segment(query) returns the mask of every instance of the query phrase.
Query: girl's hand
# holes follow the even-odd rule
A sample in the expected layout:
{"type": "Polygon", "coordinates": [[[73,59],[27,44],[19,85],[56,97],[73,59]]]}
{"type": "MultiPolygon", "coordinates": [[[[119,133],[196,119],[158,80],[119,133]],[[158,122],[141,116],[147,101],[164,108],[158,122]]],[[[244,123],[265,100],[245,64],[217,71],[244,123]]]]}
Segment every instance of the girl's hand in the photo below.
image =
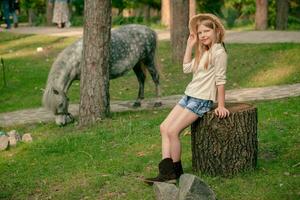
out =
{"type": "Polygon", "coordinates": [[[217,107],[214,112],[215,112],[216,115],[220,118],[224,118],[228,116],[229,116],[230,112],[224,107],[217,107]]]}
{"type": "Polygon", "coordinates": [[[190,33],[190,34],[187,41],[187,46],[191,47],[191,48],[196,44],[197,40],[197,35],[193,33],[190,33]]]}

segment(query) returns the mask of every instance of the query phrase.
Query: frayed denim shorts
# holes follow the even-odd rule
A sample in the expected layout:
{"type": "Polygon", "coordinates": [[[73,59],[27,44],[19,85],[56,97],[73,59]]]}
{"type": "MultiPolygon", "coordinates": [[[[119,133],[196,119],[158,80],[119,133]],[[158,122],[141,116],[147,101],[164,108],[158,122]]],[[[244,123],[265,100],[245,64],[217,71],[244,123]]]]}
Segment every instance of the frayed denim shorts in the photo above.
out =
{"type": "Polygon", "coordinates": [[[186,108],[192,112],[196,114],[200,117],[202,117],[205,113],[210,111],[213,105],[213,101],[211,100],[207,100],[199,99],[185,95],[184,95],[180,101],[177,103],[184,108],[186,108]]]}

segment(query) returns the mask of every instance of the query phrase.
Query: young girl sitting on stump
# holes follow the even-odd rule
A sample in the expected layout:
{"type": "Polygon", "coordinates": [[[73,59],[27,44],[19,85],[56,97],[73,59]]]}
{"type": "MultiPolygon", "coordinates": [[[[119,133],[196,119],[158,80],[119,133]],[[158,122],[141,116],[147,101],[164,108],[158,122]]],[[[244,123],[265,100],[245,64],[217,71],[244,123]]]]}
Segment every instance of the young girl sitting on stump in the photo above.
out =
{"type": "Polygon", "coordinates": [[[189,23],[190,34],[187,42],[186,49],[183,61],[183,73],[193,73],[192,81],[188,85],[182,98],[169,114],[160,126],[160,130],[162,143],[162,160],[159,164],[159,173],[157,177],[153,178],[146,178],[144,181],[151,186],[155,182],[162,182],[175,183],[183,173],[181,162],[181,148],[179,136],[182,130],[184,129],[206,113],[211,110],[214,101],[218,101],[218,105],[214,112],[220,119],[229,116],[229,112],[225,107],[225,90],[224,85],[226,81],[227,53],[223,42],[224,40],[225,30],[220,20],[214,14],[198,14],[191,19],[189,23]],[[192,51],[195,46],[195,58],[192,59],[192,51]]]}

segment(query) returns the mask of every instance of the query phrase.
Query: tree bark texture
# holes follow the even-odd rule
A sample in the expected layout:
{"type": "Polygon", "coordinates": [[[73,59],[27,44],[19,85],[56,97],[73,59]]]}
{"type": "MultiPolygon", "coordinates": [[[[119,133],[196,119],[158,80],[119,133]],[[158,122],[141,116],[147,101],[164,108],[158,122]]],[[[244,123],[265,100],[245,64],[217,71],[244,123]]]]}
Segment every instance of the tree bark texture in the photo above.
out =
{"type": "Polygon", "coordinates": [[[109,107],[109,75],[108,71],[109,59],[109,49],[111,25],[111,0],[85,0],[85,7],[84,11],[85,15],[83,39],[83,57],[81,69],[80,92],[80,99],[79,118],[80,126],[84,126],[92,123],[109,115],[110,108],[109,107]]]}
{"type": "Polygon", "coordinates": [[[185,51],[187,39],[189,35],[189,30],[188,26],[189,20],[189,0],[172,0],[171,3],[171,34],[172,56],[172,60],[174,63],[178,63],[182,64],[183,59],[185,51]]]}
{"type": "Polygon", "coordinates": [[[162,0],[161,3],[161,23],[166,26],[169,27],[170,27],[170,8],[171,10],[170,5],[171,7],[170,3],[170,0],[162,0]]]}
{"type": "Polygon", "coordinates": [[[258,30],[266,30],[268,26],[268,0],[256,0],[256,5],[255,22],[255,29],[258,30]]]}
{"type": "Polygon", "coordinates": [[[289,4],[289,0],[276,0],[276,30],[283,30],[287,29],[288,23],[289,4]]]}
{"type": "Polygon", "coordinates": [[[257,138],[257,109],[251,105],[245,104],[230,104],[226,105],[230,112],[230,116],[224,119],[220,119],[211,111],[192,124],[191,130],[192,136],[192,164],[194,170],[214,176],[221,176],[228,177],[245,170],[255,168],[257,164],[258,141],[257,138]]]}
{"type": "Polygon", "coordinates": [[[28,22],[29,26],[33,26],[33,22],[34,22],[36,18],[36,14],[34,13],[34,9],[30,8],[28,10],[28,22]]]}
{"type": "Polygon", "coordinates": [[[48,26],[52,25],[53,11],[54,6],[53,3],[50,3],[49,0],[46,0],[46,3],[47,7],[46,12],[47,24],[48,26]]]}
{"type": "Polygon", "coordinates": [[[189,16],[190,20],[195,14],[196,16],[196,9],[197,7],[196,0],[190,0],[189,12],[189,16]]]}
{"type": "Polygon", "coordinates": [[[151,9],[149,5],[144,5],[143,8],[143,12],[144,20],[149,23],[151,18],[151,11],[150,13],[151,9]]]}

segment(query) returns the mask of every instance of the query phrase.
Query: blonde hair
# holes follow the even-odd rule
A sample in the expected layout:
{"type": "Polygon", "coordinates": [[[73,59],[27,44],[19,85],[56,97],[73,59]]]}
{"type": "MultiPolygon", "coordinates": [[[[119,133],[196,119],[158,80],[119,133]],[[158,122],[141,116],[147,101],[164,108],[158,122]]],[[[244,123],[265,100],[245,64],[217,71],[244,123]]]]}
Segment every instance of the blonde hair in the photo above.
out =
{"type": "Polygon", "coordinates": [[[203,25],[213,30],[215,34],[215,41],[214,39],[213,44],[216,43],[223,43],[222,38],[220,34],[220,31],[217,26],[213,21],[209,19],[204,19],[206,20],[198,20],[195,27],[197,42],[196,41],[195,56],[195,61],[193,67],[193,72],[197,72],[198,70],[199,63],[202,57],[206,51],[209,51],[208,57],[204,65],[204,68],[207,69],[209,64],[210,62],[211,64],[211,50],[209,47],[202,44],[201,44],[199,40],[197,30],[198,32],[198,27],[201,25],[203,25]]]}

